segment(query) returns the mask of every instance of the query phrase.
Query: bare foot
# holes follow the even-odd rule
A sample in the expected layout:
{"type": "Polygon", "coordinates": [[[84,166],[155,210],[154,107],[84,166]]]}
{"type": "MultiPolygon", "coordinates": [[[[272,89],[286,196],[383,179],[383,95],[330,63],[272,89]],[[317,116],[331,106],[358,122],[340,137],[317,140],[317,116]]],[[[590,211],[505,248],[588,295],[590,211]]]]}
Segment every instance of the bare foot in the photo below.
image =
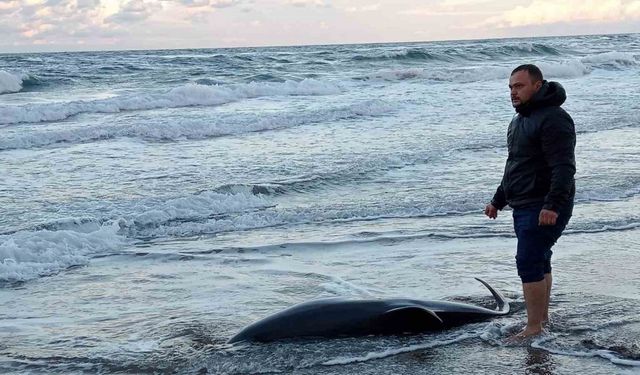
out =
{"type": "Polygon", "coordinates": [[[506,342],[510,344],[520,344],[525,342],[534,337],[538,336],[544,332],[541,326],[536,327],[532,327],[526,326],[521,332],[506,339],[506,342]]]}

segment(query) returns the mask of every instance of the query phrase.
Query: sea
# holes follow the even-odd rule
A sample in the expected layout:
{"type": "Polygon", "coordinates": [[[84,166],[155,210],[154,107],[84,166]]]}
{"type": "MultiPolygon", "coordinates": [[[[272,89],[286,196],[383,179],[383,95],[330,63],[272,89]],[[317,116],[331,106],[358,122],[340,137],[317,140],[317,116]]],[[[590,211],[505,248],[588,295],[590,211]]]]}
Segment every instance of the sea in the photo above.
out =
{"type": "Polygon", "coordinates": [[[34,374],[640,374],[640,34],[486,40],[249,48],[0,54],[0,373],[34,374]],[[561,82],[569,95],[564,107],[576,123],[577,194],[573,217],[554,249],[551,321],[545,334],[525,343],[510,343],[506,338],[523,328],[526,314],[514,257],[516,245],[510,209],[501,211],[496,221],[482,215],[500,181],[507,155],[506,132],[514,111],[510,104],[508,78],[513,67],[524,63],[538,64],[547,80],[561,82]],[[294,340],[262,344],[226,344],[227,340],[247,324],[303,301],[332,296],[359,299],[398,297],[458,301],[494,308],[493,296],[473,277],[481,277],[509,298],[512,314],[433,334],[294,340]]]}

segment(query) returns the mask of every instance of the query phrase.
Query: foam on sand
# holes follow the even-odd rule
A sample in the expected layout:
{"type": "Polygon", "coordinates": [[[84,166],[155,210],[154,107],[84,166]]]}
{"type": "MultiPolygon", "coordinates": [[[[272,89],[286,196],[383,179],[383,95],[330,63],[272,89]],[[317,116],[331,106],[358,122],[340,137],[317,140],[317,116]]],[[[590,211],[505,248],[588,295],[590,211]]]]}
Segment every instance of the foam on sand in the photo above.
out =
{"type": "Polygon", "coordinates": [[[530,344],[534,348],[541,349],[557,355],[580,357],[597,357],[605,359],[615,364],[625,366],[640,367],[640,360],[635,360],[622,358],[616,353],[612,351],[603,349],[597,350],[587,351],[555,348],[547,344],[554,337],[543,337],[534,341],[530,344]]]}
{"type": "Polygon", "coordinates": [[[338,365],[342,365],[384,358],[404,353],[427,349],[444,346],[463,341],[469,339],[478,337],[478,335],[474,333],[465,333],[451,339],[440,340],[436,340],[423,344],[413,345],[405,347],[395,348],[391,348],[376,352],[370,352],[363,356],[345,357],[337,358],[323,362],[322,364],[327,366],[338,365]]]}
{"type": "Polygon", "coordinates": [[[13,105],[0,106],[0,124],[28,123],[63,120],[72,116],[83,113],[114,113],[123,111],[144,110],[163,108],[174,108],[192,106],[213,106],[253,98],[275,96],[318,95],[330,95],[342,92],[342,88],[337,84],[311,79],[305,79],[301,81],[269,82],[254,82],[230,86],[189,84],[175,88],[163,93],[147,93],[118,96],[106,99],[39,104],[13,105]]]}

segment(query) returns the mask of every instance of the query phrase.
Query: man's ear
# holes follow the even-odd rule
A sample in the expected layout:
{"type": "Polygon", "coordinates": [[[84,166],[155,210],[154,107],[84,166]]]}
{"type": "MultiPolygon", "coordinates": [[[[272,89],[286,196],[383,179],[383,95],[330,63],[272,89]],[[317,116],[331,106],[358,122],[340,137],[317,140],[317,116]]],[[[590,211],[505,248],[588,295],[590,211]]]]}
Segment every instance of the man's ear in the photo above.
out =
{"type": "Polygon", "coordinates": [[[543,84],[543,82],[541,81],[537,81],[535,84],[535,89],[538,90],[540,89],[543,84]]]}

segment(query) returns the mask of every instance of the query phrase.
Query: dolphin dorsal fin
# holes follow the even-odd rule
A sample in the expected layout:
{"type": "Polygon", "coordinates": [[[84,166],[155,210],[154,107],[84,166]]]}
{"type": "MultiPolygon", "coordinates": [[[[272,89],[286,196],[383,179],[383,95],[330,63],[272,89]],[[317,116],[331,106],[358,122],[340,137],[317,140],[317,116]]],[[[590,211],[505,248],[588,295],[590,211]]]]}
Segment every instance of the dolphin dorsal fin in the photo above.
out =
{"type": "Polygon", "coordinates": [[[492,287],[485,281],[479,278],[474,278],[478,281],[484,285],[491,293],[494,297],[496,301],[497,307],[496,312],[501,315],[507,315],[510,311],[510,307],[509,303],[503,295],[492,287]]]}

